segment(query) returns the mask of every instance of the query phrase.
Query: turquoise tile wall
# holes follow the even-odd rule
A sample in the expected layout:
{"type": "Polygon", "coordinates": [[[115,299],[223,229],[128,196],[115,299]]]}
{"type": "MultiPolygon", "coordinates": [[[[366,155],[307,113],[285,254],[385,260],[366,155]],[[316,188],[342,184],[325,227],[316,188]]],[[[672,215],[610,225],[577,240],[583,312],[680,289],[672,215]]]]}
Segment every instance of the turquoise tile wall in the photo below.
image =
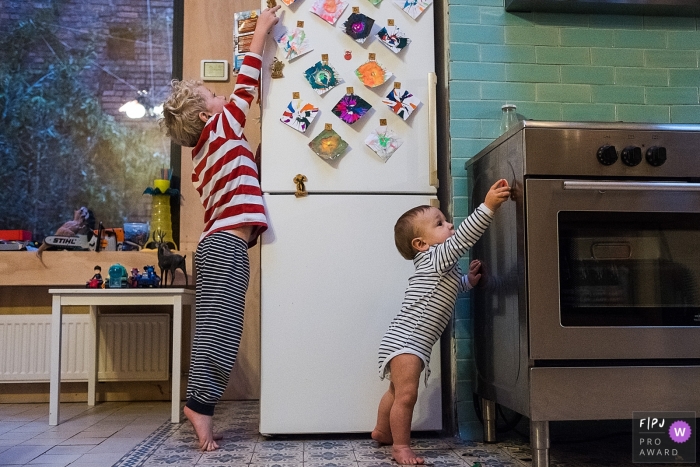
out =
{"type": "MultiPolygon", "coordinates": [[[[468,216],[468,187],[463,164],[499,135],[500,106],[505,103],[516,103],[519,114],[530,119],[564,121],[609,121],[675,123],[700,123],[699,85],[700,18],[645,17],[639,16],[530,13],[507,14],[502,0],[449,0],[450,105],[451,163],[454,198],[454,218],[458,223],[468,216]]],[[[481,439],[482,433],[472,405],[473,360],[471,321],[468,296],[459,299],[456,307],[457,391],[458,422],[461,436],[467,439],[481,439]]],[[[466,271],[468,262],[465,258],[461,267],[466,271]]]]}

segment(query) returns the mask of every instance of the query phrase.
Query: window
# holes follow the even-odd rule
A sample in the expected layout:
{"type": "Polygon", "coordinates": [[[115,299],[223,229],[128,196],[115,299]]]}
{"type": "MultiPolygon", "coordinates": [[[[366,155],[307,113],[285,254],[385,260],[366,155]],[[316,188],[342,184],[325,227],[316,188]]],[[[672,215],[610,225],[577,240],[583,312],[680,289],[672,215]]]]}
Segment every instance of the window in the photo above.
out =
{"type": "Polygon", "coordinates": [[[173,66],[173,36],[179,37],[181,25],[174,25],[174,11],[183,0],[40,0],[31,2],[3,2],[0,20],[0,184],[2,195],[0,207],[0,229],[20,229],[32,231],[34,240],[40,241],[73,217],[74,210],[87,206],[105,227],[120,227],[127,222],[148,222],[150,214],[151,197],[142,193],[165,168],[179,167],[179,155],[171,162],[171,142],[161,134],[157,124],[158,106],[167,93],[174,68],[179,75],[178,65],[173,66]],[[137,110],[128,112],[127,102],[137,110]]]}

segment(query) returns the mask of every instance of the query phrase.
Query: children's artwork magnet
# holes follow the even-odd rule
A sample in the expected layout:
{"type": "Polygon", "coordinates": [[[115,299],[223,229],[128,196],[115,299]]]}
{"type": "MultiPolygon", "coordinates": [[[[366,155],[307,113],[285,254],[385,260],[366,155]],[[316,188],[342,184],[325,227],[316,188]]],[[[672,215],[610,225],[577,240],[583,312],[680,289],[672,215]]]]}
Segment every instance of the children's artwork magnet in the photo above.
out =
{"type": "Polygon", "coordinates": [[[388,106],[396,115],[400,116],[403,120],[407,120],[410,115],[415,111],[420,103],[419,99],[408,91],[400,88],[395,88],[381,101],[388,106]]]}
{"type": "Polygon", "coordinates": [[[260,12],[260,9],[234,13],[234,47],[233,68],[235,72],[239,71],[246,53],[249,52],[250,45],[260,12]]]}
{"type": "Polygon", "coordinates": [[[322,95],[339,84],[343,83],[342,79],[334,68],[326,62],[320,61],[313,66],[305,70],[305,77],[315,91],[320,95],[322,95]]]}
{"type": "Polygon", "coordinates": [[[410,44],[411,40],[396,26],[388,26],[381,29],[377,34],[379,41],[393,52],[398,53],[410,44]]]}
{"type": "Polygon", "coordinates": [[[375,60],[369,60],[358,67],[355,71],[355,73],[365,86],[372,88],[383,84],[393,75],[375,60]]]}
{"type": "Polygon", "coordinates": [[[376,6],[380,4],[382,0],[368,0],[370,3],[376,6]]]}
{"type": "Polygon", "coordinates": [[[332,109],[332,113],[337,116],[346,123],[353,124],[365,115],[372,107],[370,104],[359,96],[354,94],[345,94],[340,100],[332,109]]]}
{"type": "Polygon", "coordinates": [[[345,9],[349,4],[344,0],[315,0],[310,10],[313,13],[317,15],[332,25],[334,25],[345,9]]]}
{"type": "Polygon", "coordinates": [[[415,19],[432,4],[432,0],[393,0],[394,3],[402,9],[409,15],[414,19],[415,19]]]}
{"type": "Polygon", "coordinates": [[[296,0],[281,0],[282,2],[283,3],[288,6],[292,5],[296,0]]]}
{"type": "Polygon", "coordinates": [[[275,38],[277,43],[284,53],[284,58],[288,61],[290,61],[313,50],[304,28],[297,27],[286,31],[275,38]]]}
{"type": "Polygon", "coordinates": [[[352,13],[344,23],[345,32],[357,42],[360,43],[364,43],[367,38],[370,34],[375,20],[360,13],[352,13]]]}
{"type": "Polygon", "coordinates": [[[371,148],[385,163],[397,149],[403,144],[403,140],[396,135],[396,133],[391,130],[386,126],[381,126],[368,135],[364,143],[371,148]]]}
{"type": "Polygon", "coordinates": [[[320,111],[313,104],[304,102],[300,99],[292,99],[283,113],[280,121],[300,132],[304,133],[320,111]]]}
{"type": "Polygon", "coordinates": [[[339,157],[348,147],[348,143],[343,140],[333,129],[325,129],[309,143],[309,147],[320,157],[325,160],[333,160],[339,157]]]}

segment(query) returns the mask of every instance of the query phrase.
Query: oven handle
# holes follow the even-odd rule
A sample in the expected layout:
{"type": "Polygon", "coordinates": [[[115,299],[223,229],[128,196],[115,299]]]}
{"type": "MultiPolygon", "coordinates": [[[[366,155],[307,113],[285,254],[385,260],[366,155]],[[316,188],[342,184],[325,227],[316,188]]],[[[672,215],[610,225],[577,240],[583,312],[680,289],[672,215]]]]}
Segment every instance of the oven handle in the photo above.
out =
{"type": "Polygon", "coordinates": [[[606,181],[590,181],[564,180],[563,185],[565,190],[589,190],[604,191],[608,190],[615,191],[700,191],[700,183],[674,182],[628,182],[606,181]]]}

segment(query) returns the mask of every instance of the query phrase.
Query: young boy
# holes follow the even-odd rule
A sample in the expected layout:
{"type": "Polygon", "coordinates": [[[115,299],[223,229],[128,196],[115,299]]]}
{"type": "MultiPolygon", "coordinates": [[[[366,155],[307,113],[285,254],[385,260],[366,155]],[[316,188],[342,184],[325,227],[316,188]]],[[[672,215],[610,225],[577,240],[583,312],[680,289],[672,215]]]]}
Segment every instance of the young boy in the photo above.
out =
{"type": "Polygon", "coordinates": [[[165,102],[161,126],[172,140],[183,146],[192,147],[193,166],[192,181],[205,208],[204,229],[194,258],[198,272],[196,284],[196,325],[192,348],[186,402],[184,413],[195,428],[201,450],[212,451],[219,447],[213,432],[212,416],[216,405],[225,389],[236,358],[243,327],[245,296],[249,279],[249,261],[247,249],[255,244],[259,235],[268,227],[258,178],[258,168],[251,149],[243,134],[247,114],[259,84],[265,36],[277,22],[276,13],[280,6],[261,11],[250,46],[250,51],[243,60],[233,93],[229,98],[218,96],[196,81],[172,81],[172,93],[165,102]]]}
{"type": "Polygon", "coordinates": [[[408,211],[399,218],[395,226],[395,243],[402,256],[413,261],[416,269],[414,274],[410,277],[401,310],[391,323],[379,347],[379,370],[381,378],[390,377],[390,387],[379,403],[377,423],[371,438],[383,444],[392,444],[392,454],[398,464],[423,464],[424,460],[410,448],[410,433],[413,410],[417,397],[420,375],[424,368],[426,383],[430,373],[429,361],[432,348],[444,330],[452,313],[458,292],[471,289],[480,279],[480,263],[477,259],[470,263],[468,276],[463,276],[458,261],[478,240],[492,221],[494,212],[510,197],[510,189],[506,180],[501,179],[491,187],[484,201],[455,231],[453,224],[447,222],[439,209],[428,206],[419,206],[408,211]]]}

